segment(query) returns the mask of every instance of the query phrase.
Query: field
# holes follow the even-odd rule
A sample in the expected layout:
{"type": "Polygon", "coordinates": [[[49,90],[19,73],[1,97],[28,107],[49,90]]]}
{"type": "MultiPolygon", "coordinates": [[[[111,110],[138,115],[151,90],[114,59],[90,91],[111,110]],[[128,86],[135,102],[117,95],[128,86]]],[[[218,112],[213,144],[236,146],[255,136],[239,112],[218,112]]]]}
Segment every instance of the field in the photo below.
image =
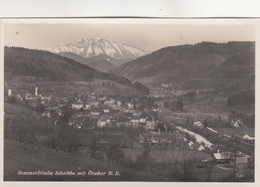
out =
{"type": "Polygon", "coordinates": [[[5,102],[4,105],[4,109],[5,115],[6,117],[10,116],[10,117],[14,116],[12,117],[19,116],[24,116],[32,118],[35,118],[35,120],[41,120],[42,118],[39,114],[32,110],[22,105],[16,104],[12,104],[5,102]]]}
{"type": "Polygon", "coordinates": [[[112,180],[115,181],[123,181],[127,180],[136,181],[166,181],[173,180],[167,178],[155,176],[150,174],[135,170],[115,165],[109,165],[105,162],[93,159],[92,166],[92,171],[119,171],[120,176],[92,176],[88,175],[80,176],[60,176],[56,175],[50,176],[39,176],[21,175],[17,175],[18,171],[54,171],[72,171],[76,172],[83,171],[90,171],[90,158],[83,155],[76,155],[71,153],[67,153],[60,151],[56,154],[55,150],[40,146],[32,146],[32,144],[26,152],[23,145],[23,144],[15,141],[5,140],[4,143],[4,181],[12,181],[23,180],[27,181],[48,180],[52,181],[55,180],[61,180],[72,181],[76,180],[89,181],[97,181],[95,180],[108,181],[112,180]]]}
{"type": "Polygon", "coordinates": [[[179,149],[180,150],[174,149],[176,150],[164,150],[156,149],[151,151],[152,158],[157,162],[173,163],[178,162],[180,162],[179,163],[184,161],[187,162],[200,162],[200,161],[205,159],[212,158],[212,155],[208,153],[204,152],[197,151],[191,150],[183,150],[183,151],[179,149]]]}

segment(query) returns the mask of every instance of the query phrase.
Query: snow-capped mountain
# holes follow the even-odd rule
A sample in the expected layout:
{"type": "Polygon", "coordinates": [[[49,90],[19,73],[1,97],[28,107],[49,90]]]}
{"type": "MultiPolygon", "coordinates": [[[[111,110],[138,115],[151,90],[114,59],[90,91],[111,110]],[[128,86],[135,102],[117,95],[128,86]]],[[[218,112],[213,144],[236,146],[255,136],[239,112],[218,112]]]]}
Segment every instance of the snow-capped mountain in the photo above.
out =
{"type": "Polygon", "coordinates": [[[47,49],[50,51],[54,53],[65,53],[67,52],[74,53],[83,57],[88,58],[101,55],[104,54],[116,59],[134,59],[144,55],[148,53],[145,51],[129,45],[124,44],[114,41],[112,41],[100,38],[92,38],[90,39],[84,38],[70,43],[63,44],[53,48],[47,49]]]}

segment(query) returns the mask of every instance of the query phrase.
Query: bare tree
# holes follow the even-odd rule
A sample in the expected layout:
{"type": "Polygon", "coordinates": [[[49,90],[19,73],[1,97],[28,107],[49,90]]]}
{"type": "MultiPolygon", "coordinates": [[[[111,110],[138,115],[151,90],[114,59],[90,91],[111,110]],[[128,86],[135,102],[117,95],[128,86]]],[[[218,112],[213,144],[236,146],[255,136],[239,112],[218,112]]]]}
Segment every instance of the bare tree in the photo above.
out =
{"type": "Polygon", "coordinates": [[[99,140],[98,136],[95,135],[91,137],[89,145],[90,151],[90,169],[92,169],[92,166],[93,158],[97,157],[96,156],[96,152],[97,152],[99,147],[98,146],[98,140],[99,140]]]}

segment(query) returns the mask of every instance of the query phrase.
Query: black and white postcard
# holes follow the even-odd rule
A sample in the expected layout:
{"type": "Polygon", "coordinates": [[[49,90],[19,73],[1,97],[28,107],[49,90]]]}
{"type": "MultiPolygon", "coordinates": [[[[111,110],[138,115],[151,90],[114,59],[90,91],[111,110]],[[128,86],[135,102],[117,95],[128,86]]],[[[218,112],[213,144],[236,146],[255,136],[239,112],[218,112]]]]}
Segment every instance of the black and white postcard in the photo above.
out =
{"type": "Polygon", "coordinates": [[[1,25],[4,80],[3,168],[3,181],[117,181],[160,182],[232,182],[255,182],[255,118],[256,20],[244,19],[124,19],[109,18],[99,19],[3,19],[1,25]]]}

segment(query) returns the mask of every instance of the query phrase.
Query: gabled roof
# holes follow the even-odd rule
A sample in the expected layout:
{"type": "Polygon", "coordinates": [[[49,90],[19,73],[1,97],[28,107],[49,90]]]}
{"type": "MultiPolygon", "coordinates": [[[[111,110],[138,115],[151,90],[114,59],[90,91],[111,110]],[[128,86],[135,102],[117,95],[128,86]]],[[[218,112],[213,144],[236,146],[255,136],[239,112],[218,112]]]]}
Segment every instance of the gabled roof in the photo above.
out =
{"type": "Polygon", "coordinates": [[[215,158],[215,159],[219,160],[232,159],[234,158],[234,154],[230,152],[224,152],[220,153],[213,153],[213,154],[215,158]]]}

